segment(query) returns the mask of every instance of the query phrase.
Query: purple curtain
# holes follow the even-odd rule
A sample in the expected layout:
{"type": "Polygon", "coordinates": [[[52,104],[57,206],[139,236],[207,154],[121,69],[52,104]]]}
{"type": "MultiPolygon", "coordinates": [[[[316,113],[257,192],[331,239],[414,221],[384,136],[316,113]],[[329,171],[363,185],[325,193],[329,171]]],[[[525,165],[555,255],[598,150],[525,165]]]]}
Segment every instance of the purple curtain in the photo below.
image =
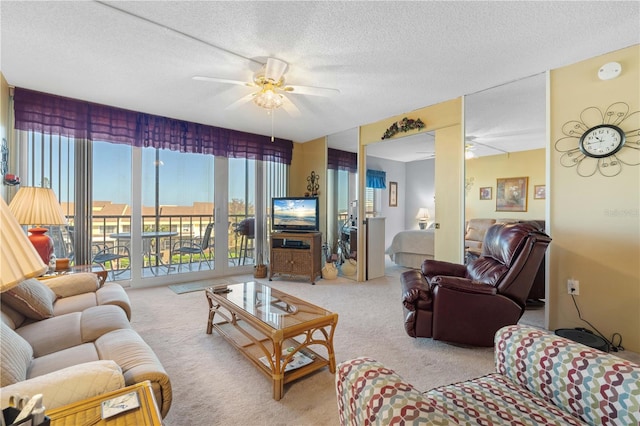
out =
{"type": "Polygon", "coordinates": [[[190,153],[198,153],[235,158],[243,158],[281,163],[291,165],[293,144],[291,140],[276,139],[272,143],[270,137],[142,113],[19,88],[14,90],[15,120],[15,128],[21,130],[34,131],[47,134],[58,134],[70,137],[143,147],[150,147],[190,153]]]}
{"type": "Polygon", "coordinates": [[[346,170],[353,173],[357,173],[357,153],[355,153],[329,148],[328,149],[328,168],[331,169],[342,170],[346,170]]]}

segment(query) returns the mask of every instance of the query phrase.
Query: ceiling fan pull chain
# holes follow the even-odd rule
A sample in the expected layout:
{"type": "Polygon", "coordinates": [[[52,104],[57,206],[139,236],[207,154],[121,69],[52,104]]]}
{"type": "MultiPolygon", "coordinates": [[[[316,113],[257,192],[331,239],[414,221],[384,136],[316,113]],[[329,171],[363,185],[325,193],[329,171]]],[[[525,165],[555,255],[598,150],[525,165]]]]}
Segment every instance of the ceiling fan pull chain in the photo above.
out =
{"type": "Polygon", "coordinates": [[[271,116],[271,141],[273,144],[274,140],[274,110],[270,110],[269,113],[271,116]]]}

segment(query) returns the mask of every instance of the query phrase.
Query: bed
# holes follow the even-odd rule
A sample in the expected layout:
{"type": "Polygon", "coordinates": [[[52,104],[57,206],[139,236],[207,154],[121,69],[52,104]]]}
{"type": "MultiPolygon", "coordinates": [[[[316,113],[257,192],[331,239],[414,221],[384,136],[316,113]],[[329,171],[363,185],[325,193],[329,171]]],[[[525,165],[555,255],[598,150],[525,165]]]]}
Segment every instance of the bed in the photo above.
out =
{"type": "Polygon", "coordinates": [[[419,269],[422,263],[425,259],[434,259],[434,241],[435,229],[427,229],[425,230],[414,230],[402,231],[395,235],[390,246],[386,251],[392,261],[398,265],[410,268],[419,269]]]}

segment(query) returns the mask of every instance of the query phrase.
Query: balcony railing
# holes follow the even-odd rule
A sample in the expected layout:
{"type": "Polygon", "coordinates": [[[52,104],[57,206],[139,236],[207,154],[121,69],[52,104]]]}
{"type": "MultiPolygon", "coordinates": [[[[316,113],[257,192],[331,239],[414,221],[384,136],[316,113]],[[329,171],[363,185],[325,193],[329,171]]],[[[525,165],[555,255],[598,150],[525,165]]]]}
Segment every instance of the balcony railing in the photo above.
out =
{"type": "MultiPolygon", "coordinates": [[[[144,215],[142,219],[143,247],[143,276],[158,273],[163,268],[162,273],[178,273],[193,270],[194,264],[201,265],[208,261],[212,266],[215,259],[215,251],[221,249],[215,245],[215,227],[211,233],[208,246],[202,253],[191,254],[181,254],[172,252],[177,243],[188,241],[201,245],[207,225],[213,220],[212,215],[178,215],[166,216],[144,215]],[[159,236],[152,236],[156,232],[159,236]]],[[[130,247],[131,218],[127,216],[111,215],[94,215],[91,240],[92,246],[92,258],[98,250],[107,247],[130,247]]],[[[51,233],[54,240],[55,252],[58,257],[70,257],[73,263],[74,219],[71,215],[68,219],[68,226],[51,233]]],[[[228,235],[227,257],[231,266],[239,264],[241,236],[235,232],[238,223],[250,216],[242,214],[230,215],[226,228],[228,235]]],[[[129,255],[133,256],[133,253],[128,253],[122,257],[105,262],[104,266],[109,272],[109,279],[128,279],[130,275],[130,262],[129,255]]],[[[252,245],[255,241],[251,239],[247,256],[241,263],[247,265],[254,264],[252,245]]]]}

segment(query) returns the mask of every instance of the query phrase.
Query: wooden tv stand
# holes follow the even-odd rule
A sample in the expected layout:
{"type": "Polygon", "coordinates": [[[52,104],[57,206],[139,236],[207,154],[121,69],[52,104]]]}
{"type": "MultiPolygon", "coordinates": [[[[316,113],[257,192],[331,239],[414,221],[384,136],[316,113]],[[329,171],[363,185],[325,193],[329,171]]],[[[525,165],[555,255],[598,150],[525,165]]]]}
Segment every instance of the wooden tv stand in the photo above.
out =
{"type": "Polygon", "coordinates": [[[321,254],[322,232],[272,232],[270,240],[270,267],[269,280],[271,281],[273,276],[277,274],[295,276],[307,276],[313,285],[317,277],[321,275],[321,254]]]}

